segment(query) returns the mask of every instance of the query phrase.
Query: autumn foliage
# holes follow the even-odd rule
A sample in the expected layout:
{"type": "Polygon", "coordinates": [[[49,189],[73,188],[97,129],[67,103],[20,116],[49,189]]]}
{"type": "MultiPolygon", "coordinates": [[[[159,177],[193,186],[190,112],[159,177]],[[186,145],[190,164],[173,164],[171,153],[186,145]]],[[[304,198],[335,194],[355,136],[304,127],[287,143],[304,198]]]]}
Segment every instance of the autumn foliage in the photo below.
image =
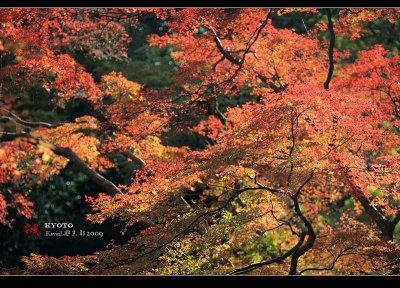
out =
{"type": "Polygon", "coordinates": [[[380,20],[398,23],[399,9],[278,9],[262,8],[116,9],[55,9],[4,9],[0,10],[0,114],[3,119],[0,128],[0,223],[13,229],[13,220],[7,212],[12,207],[28,220],[36,212],[28,194],[13,190],[14,185],[22,187],[31,181],[42,183],[72,163],[97,186],[96,196],[82,195],[93,209],[85,218],[92,223],[102,223],[108,219],[116,219],[126,227],[140,227],[138,233],[123,244],[110,244],[108,248],[93,255],[56,257],[34,254],[22,256],[25,274],[369,274],[399,274],[400,251],[397,225],[400,220],[400,130],[400,55],[377,44],[358,52],[353,61],[349,50],[336,48],[335,43],[340,36],[354,42],[367,32],[368,23],[380,20]],[[153,90],[127,79],[122,73],[114,71],[95,81],[91,74],[71,56],[77,50],[97,59],[126,59],[126,45],[131,41],[125,29],[147,13],[168,22],[168,33],[151,35],[148,40],[151,47],[172,47],[170,55],[178,67],[171,85],[162,90],[153,90]],[[66,123],[49,123],[24,110],[19,94],[33,85],[40,86],[52,96],[51,109],[61,109],[76,99],[86,99],[94,111],[66,123]],[[273,19],[294,14],[303,13],[320,20],[305,33],[297,33],[294,29],[276,28],[273,19]],[[121,155],[136,165],[129,177],[129,184],[114,183],[101,175],[104,171],[115,166],[113,156],[121,155]],[[177,134],[185,130],[204,138],[207,143],[203,149],[166,145],[163,137],[172,131],[177,134]],[[250,101],[222,110],[221,98],[243,98],[245,93],[252,97],[250,101]]]}

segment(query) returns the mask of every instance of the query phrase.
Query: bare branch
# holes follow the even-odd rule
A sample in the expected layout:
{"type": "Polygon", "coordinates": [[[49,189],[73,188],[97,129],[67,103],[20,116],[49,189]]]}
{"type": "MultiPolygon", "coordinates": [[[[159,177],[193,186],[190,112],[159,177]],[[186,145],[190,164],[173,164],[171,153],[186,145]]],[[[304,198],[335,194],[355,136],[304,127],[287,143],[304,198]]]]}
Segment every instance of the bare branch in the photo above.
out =
{"type": "Polygon", "coordinates": [[[8,117],[12,117],[16,122],[17,123],[23,126],[33,128],[43,127],[48,128],[55,128],[64,125],[64,123],[51,124],[46,122],[32,122],[26,121],[22,119],[10,111],[4,108],[1,108],[0,106],[0,110],[6,112],[6,116],[8,117]]]}

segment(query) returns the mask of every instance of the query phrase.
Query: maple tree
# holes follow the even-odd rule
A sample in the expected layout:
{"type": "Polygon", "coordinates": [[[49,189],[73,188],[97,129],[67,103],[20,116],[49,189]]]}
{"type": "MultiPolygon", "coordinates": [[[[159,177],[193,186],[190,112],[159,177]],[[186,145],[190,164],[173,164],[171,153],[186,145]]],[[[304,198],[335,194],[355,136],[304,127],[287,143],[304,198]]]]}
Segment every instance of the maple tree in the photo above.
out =
{"type": "Polygon", "coordinates": [[[354,41],[367,33],[367,24],[379,20],[396,23],[400,15],[398,9],[301,9],[243,8],[239,9],[205,8],[152,8],[52,9],[23,8],[19,9],[0,9],[1,115],[5,120],[0,133],[0,183],[5,187],[0,195],[0,222],[13,228],[8,212],[11,207],[28,219],[36,212],[28,194],[13,191],[13,184],[22,187],[32,181],[42,183],[71,163],[97,185],[96,196],[83,195],[93,210],[85,218],[93,224],[116,218],[127,229],[138,224],[141,230],[124,244],[110,243],[107,249],[90,255],[57,257],[34,254],[22,256],[25,274],[373,274],[398,274],[400,265],[397,225],[400,220],[399,130],[400,120],[400,57],[397,51],[389,51],[378,43],[359,52],[355,61],[348,61],[351,51],[336,48],[336,42],[342,36],[354,41]],[[133,25],[146,13],[168,22],[168,32],[162,35],[152,34],[147,41],[153,47],[172,47],[170,55],[178,67],[171,84],[164,89],[152,90],[128,79],[116,71],[103,75],[98,83],[71,55],[74,49],[96,58],[123,59],[126,55],[125,46],[130,40],[125,30],[126,25],[133,25]],[[53,98],[49,105],[58,110],[76,99],[86,99],[93,111],[65,123],[50,123],[30,116],[18,95],[33,85],[39,85],[53,98]],[[304,34],[274,26],[274,20],[294,13],[324,16],[304,34]],[[113,157],[117,153],[135,164],[129,184],[114,183],[101,174],[114,166],[113,157]],[[203,149],[165,145],[164,136],[171,132],[178,133],[184,129],[202,137],[207,144],[203,149]],[[246,93],[253,100],[222,110],[223,99],[244,98],[246,93]]]}

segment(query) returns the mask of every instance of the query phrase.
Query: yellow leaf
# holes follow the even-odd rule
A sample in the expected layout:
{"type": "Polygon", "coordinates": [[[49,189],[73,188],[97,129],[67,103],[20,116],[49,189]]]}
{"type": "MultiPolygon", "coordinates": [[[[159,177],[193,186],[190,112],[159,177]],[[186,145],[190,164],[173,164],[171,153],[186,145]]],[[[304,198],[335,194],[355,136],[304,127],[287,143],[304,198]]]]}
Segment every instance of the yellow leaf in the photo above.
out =
{"type": "Polygon", "coordinates": [[[42,160],[45,162],[49,161],[51,156],[48,154],[43,154],[42,156],[42,160]]]}

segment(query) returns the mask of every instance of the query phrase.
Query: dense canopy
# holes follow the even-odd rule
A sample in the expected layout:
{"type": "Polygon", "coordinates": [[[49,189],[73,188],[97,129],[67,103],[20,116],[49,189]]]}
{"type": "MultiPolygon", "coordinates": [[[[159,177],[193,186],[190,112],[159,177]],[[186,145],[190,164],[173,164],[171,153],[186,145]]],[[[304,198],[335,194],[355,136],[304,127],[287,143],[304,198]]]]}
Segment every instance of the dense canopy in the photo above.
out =
{"type": "Polygon", "coordinates": [[[12,253],[2,253],[2,274],[123,274],[146,275],[173,274],[211,275],[218,274],[290,275],[398,274],[400,267],[399,227],[400,215],[400,63],[398,32],[400,10],[395,8],[139,8],[0,8],[0,210],[1,234],[13,236],[2,244],[12,253]],[[92,250],[73,250],[92,229],[92,250]],[[50,251],[49,247],[65,238],[64,250],[50,251]],[[57,230],[47,223],[71,222],[57,230]],[[27,245],[27,238],[42,246],[27,245]],[[61,230],[62,236],[50,235],[61,230]]]}

